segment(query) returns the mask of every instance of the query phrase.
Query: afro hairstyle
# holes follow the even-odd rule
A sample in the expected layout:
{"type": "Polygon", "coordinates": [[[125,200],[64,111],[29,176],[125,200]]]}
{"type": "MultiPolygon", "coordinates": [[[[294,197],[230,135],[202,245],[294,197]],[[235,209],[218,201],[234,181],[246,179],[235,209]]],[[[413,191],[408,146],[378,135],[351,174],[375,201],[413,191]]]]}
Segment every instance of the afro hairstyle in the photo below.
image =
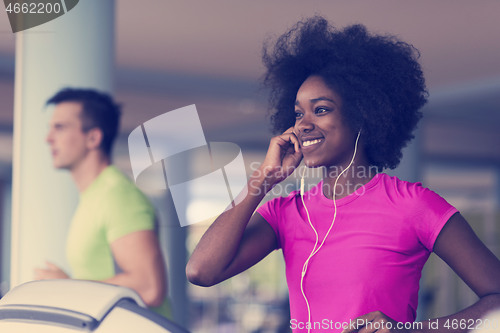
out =
{"type": "Polygon", "coordinates": [[[342,98],[342,116],[347,125],[356,132],[361,128],[364,141],[364,147],[370,166],[374,166],[380,171],[386,168],[393,169],[398,165],[402,156],[402,150],[414,136],[413,133],[422,115],[420,110],[427,101],[428,96],[422,71],[417,59],[420,55],[417,49],[393,36],[371,35],[363,25],[352,25],[340,30],[333,27],[322,17],[316,16],[297,23],[293,28],[278,38],[275,44],[270,46],[266,41],[263,50],[263,61],[267,69],[263,79],[265,86],[270,88],[270,106],[272,110],[271,121],[274,132],[281,133],[295,124],[294,106],[297,91],[303,82],[311,75],[319,75],[330,88],[337,92],[342,98]]]}

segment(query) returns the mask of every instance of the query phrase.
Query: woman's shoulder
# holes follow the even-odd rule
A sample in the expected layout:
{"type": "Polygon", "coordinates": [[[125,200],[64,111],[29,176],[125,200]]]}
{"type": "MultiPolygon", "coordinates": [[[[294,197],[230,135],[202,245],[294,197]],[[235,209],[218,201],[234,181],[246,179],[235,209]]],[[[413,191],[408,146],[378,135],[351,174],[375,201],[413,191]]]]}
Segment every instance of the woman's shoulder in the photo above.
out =
{"type": "Polygon", "coordinates": [[[380,179],[379,184],[390,198],[397,198],[401,200],[409,200],[417,202],[426,202],[431,203],[437,200],[444,200],[439,194],[427,187],[422,184],[422,182],[413,182],[402,180],[395,176],[390,176],[384,173],[379,175],[380,179]]]}

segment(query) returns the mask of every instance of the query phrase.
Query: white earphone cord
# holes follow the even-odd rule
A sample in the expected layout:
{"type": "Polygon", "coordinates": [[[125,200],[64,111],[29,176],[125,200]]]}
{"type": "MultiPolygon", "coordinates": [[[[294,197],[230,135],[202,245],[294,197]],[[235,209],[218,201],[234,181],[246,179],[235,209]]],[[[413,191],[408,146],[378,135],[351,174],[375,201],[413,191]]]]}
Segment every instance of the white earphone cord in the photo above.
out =
{"type": "Polygon", "coordinates": [[[350,168],[354,161],[356,155],[358,143],[361,131],[361,129],[358,133],[355,143],[354,151],[353,156],[349,164],[337,177],[334,184],[333,193],[334,212],[334,216],[331,224],[323,240],[318,248],[316,249],[318,242],[319,238],[318,234],[311,221],[309,213],[304,201],[304,178],[305,168],[303,169],[301,179],[301,187],[300,191],[302,203],[305,209],[308,221],[315,234],[316,239],[315,244],[309,256],[304,263],[302,268],[300,285],[301,291],[307,307],[308,313],[308,320],[307,324],[308,332],[310,332],[311,324],[311,315],[310,306],[307,298],[305,294],[303,283],[307,270],[309,262],[314,255],[318,252],[323,245],[327,238],[335,222],[336,217],[337,213],[336,198],[336,188],[338,180],[342,174],[350,168]]]}

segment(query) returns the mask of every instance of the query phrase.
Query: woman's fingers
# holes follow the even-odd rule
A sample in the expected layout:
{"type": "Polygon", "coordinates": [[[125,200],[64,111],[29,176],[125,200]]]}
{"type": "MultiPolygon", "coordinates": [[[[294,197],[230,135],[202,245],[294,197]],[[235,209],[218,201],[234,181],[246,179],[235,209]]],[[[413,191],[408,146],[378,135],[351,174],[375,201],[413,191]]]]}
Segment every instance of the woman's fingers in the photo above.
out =
{"type": "Polygon", "coordinates": [[[280,141],[279,145],[280,145],[282,149],[281,160],[281,166],[287,169],[286,175],[288,175],[292,173],[295,168],[296,168],[302,159],[302,155],[300,147],[300,143],[298,138],[294,130],[294,127],[289,127],[282,135],[278,136],[280,141]],[[293,147],[293,153],[291,148],[293,147]],[[291,167],[293,170],[290,170],[291,167]]]}
{"type": "Polygon", "coordinates": [[[276,136],[271,139],[268,151],[264,162],[261,169],[266,177],[272,176],[273,182],[279,182],[287,178],[295,169],[300,163],[302,156],[299,140],[294,132],[294,128],[292,126],[280,135],[276,136]]]}
{"type": "Polygon", "coordinates": [[[291,127],[285,131],[282,135],[285,135],[286,133],[289,142],[294,145],[295,151],[296,153],[300,152],[300,146],[298,138],[294,130],[294,127],[291,127]]]}

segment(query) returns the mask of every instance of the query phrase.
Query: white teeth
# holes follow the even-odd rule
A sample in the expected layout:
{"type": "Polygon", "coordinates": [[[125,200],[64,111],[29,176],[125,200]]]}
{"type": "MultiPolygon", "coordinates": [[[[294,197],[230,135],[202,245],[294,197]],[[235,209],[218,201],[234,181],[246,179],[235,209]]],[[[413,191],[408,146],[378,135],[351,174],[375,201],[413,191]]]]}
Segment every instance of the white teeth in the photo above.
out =
{"type": "Polygon", "coordinates": [[[311,140],[305,141],[303,142],[303,146],[306,147],[311,145],[316,144],[322,141],[322,139],[314,139],[316,140],[311,140]]]}

